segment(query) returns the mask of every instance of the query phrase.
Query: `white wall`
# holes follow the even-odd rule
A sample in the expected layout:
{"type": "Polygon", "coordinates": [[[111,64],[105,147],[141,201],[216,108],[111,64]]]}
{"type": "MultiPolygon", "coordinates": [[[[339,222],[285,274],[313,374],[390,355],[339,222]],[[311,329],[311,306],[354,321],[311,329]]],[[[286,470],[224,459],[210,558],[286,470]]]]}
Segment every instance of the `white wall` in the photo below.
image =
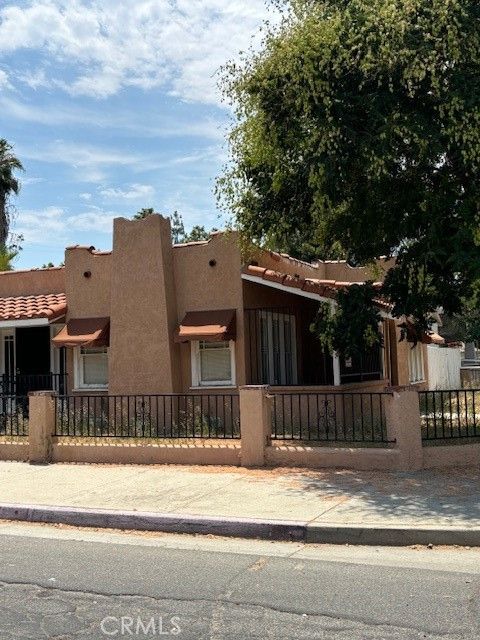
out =
{"type": "Polygon", "coordinates": [[[446,390],[451,389],[461,389],[460,373],[461,363],[461,352],[459,348],[440,347],[436,345],[428,345],[427,350],[428,366],[429,386],[429,390],[442,389],[446,390]]]}

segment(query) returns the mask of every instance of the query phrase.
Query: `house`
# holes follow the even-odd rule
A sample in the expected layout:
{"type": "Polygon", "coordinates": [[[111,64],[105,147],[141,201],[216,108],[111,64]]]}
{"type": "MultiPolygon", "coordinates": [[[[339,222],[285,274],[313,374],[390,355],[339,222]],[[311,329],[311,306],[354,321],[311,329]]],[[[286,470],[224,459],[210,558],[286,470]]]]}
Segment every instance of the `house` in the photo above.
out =
{"type": "Polygon", "coordinates": [[[114,220],[113,251],[100,252],[91,247],[76,246],[65,249],[65,267],[0,273],[0,371],[4,394],[24,395],[34,389],[53,389],[62,394],[160,394],[231,389],[247,384],[267,384],[282,389],[380,390],[389,385],[428,384],[426,345],[400,342],[398,322],[389,317],[389,306],[379,302],[383,316],[384,348],[376,348],[357,359],[344,359],[324,352],[309,328],[321,301],[334,302],[337,290],[368,278],[368,271],[335,260],[311,264],[259,248],[244,265],[235,232],[215,233],[207,241],[172,245],[169,220],[155,214],[141,221],[121,219],[114,220]]]}

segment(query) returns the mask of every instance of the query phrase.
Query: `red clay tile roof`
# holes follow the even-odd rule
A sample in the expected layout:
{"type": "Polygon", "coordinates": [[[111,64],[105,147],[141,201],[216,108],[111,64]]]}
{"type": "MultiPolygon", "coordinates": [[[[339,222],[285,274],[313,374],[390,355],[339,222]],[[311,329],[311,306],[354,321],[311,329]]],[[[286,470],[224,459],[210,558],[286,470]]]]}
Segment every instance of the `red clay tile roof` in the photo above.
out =
{"type": "MultiPolygon", "coordinates": [[[[242,270],[245,274],[283,285],[283,286],[301,290],[305,292],[316,294],[323,297],[335,299],[337,292],[342,289],[347,288],[355,284],[362,284],[362,282],[348,282],[298,277],[268,269],[260,266],[248,265],[242,270]]],[[[390,308],[391,306],[388,302],[379,299],[375,301],[380,307],[390,308]]],[[[375,282],[374,287],[378,289],[383,285],[379,282],[375,282]]]]}
{"type": "Polygon", "coordinates": [[[45,318],[52,320],[60,317],[66,313],[67,308],[66,297],[65,293],[54,293],[56,294],[35,295],[12,297],[6,297],[0,298],[0,321],[11,320],[19,320],[45,318]]]}

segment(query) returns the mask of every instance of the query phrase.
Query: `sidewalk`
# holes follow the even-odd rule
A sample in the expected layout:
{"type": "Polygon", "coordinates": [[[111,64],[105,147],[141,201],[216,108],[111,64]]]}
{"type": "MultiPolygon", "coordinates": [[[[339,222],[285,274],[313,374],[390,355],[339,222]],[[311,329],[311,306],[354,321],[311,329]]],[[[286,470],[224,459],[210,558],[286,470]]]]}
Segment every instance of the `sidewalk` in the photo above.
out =
{"type": "MultiPolygon", "coordinates": [[[[336,470],[264,469],[253,470],[229,467],[125,466],[62,464],[35,466],[24,463],[0,462],[0,518],[8,518],[66,522],[104,526],[243,535],[241,524],[256,523],[254,529],[243,526],[248,536],[295,538],[305,536],[316,543],[329,541],[381,544],[377,531],[404,531],[403,540],[398,544],[424,543],[427,539],[435,543],[480,544],[480,498],[480,470],[472,469],[391,473],[336,470]],[[46,506],[70,509],[57,509],[48,517],[48,510],[31,509],[14,514],[8,505],[15,505],[17,510],[23,506],[46,506]],[[222,527],[222,523],[236,523],[232,530],[222,527]],[[435,537],[434,531],[443,531],[442,535],[435,537]],[[78,522],[73,519],[76,513],[80,515],[78,522]]],[[[391,542],[403,539],[395,535],[391,542]]]]}

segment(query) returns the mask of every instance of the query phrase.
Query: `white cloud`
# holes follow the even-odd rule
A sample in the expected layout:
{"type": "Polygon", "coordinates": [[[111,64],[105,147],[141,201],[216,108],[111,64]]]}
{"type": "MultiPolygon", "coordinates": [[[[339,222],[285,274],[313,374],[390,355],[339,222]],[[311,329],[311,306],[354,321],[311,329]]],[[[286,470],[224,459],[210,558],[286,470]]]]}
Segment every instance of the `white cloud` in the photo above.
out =
{"type": "Polygon", "coordinates": [[[37,211],[33,210],[21,211],[15,221],[15,233],[23,235],[25,244],[48,244],[54,246],[63,238],[65,234],[64,210],[59,207],[51,206],[37,211]]]}
{"type": "Polygon", "coordinates": [[[102,98],[115,94],[125,87],[131,86],[147,89],[162,87],[183,99],[204,102],[218,102],[215,73],[224,62],[249,46],[262,21],[269,16],[264,0],[140,0],[29,0],[12,0],[9,5],[0,10],[0,52],[8,53],[21,49],[29,49],[39,53],[39,67],[30,71],[29,76],[24,80],[32,86],[40,86],[47,82],[62,87],[73,95],[85,95],[102,98]],[[56,65],[57,73],[51,72],[47,80],[43,71],[45,58],[56,65]]]}
{"type": "Polygon", "coordinates": [[[111,233],[112,231],[113,219],[121,214],[116,212],[100,210],[96,210],[69,216],[67,219],[67,229],[72,230],[86,231],[96,233],[111,233]]]}
{"type": "Polygon", "coordinates": [[[41,87],[49,87],[50,83],[47,77],[46,72],[44,68],[39,68],[34,70],[30,70],[18,76],[18,80],[19,80],[31,88],[35,90],[41,87]]]}
{"type": "Polygon", "coordinates": [[[22,187],[25,186],[42,183],[46,180],[45,179],[41,177],[22,177],[20,181],[22,187]]]}
{"type": "Polygon", "coordinates": [[[79,198],[85,201],[90,201],[92,198],[92,194],[88,192],[84,192],[79,194],[79,198]]]}
{"type": "Polygon", "coordinates": [[[107,179],[107,170],[117,167],[127,167],[131,169],[143,167],[148,160],[142,156],[118,150],[61,140],[56,140],[42,147],[24,147],[18,144],[18,155],[24,159],[57,164],[64,164],[72,168],[74,178],[78,181],[99,183],[107,179]]]}
{"type": "Polygon", "coordinates": [[[150,198],[154,195],[155,189],[150,185],[138,184],[130,184],[127,190],[115,188],[108,188],[100,190],[100,194],[104,199],[116,201],[127,200],[144,200],[150,198]]]}
{"type": "Polygon", "coordinates": [[[93,126],[121,131],[122,135],[132,135],[152,138],[156,137],[167,138],[179,136],[209,138],[216,140],[224,139],[225,129],[225,123],[209,116],[193,120],[187,120],[162,114],[160,126],[157,121],[148,124],[140,121],[129,112],[113,112],[109,109],[108,115],[98,110],[92,110],[63,105],[58,103],[37,105],[22,102],[9,96],[0,96],[0,108],[3,114],[20,121],[36,123],[57,128],[62,125],[83,125],[89,128],[93,126]]]}
{"type": "Polygon", "coordinates": [[[11,86],[8,75],[4,70],[0,69],[0,89],[12,88],[11,87],[11,86]]]}
{"type": "Polygon", "coordinates": [[[91,210],[72,214],[62,207],[51,206],[37,210],[20,211],[15,221],[15,233],[24,236],[24,245],[46,245],[58,247],[59,243],[66,246],[77,241],[79,233],[85,232],[110,234],[112,230],[113,218],[120,216],[118,212],[92,207],[91,210]]]}

